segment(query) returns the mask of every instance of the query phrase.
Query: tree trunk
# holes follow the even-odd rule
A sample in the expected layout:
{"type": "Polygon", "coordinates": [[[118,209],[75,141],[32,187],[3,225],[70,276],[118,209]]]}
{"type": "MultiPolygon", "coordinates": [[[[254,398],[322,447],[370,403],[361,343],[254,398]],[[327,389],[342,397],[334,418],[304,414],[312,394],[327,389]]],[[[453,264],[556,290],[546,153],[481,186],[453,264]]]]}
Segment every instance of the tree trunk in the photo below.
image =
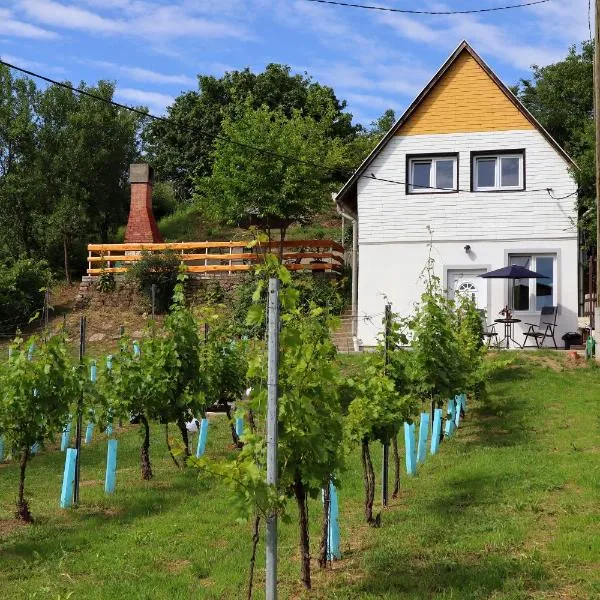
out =
{"type": "Polygon", "coordinates": [[[294,481],[294,491],[299,513],[299,529],[300,541],[299,545],[301,564],[301,580],[306,589],[311,589],[310,562],[309,534],[308,523],[308,509],[306,491],[303,483],[297,474],[294,481]]]}
{"type": "Polygon", "coordinates": [[[244,446],[239,437],[237,433],[234,420],[231,414],[231,409],[228,403],[226,401],[225,405],[226,409],[226,414],[230,427],[233,443],[233,444],[237,449],[241,449],[244,446]]]}
{"type": "Polygon", "coordinates": [[[255,419],[254,411],[251,408],[248,412],[248,418],[250,429],[252,433],[256,433],[257,429],[255,419]]]}
{"type": "Polygon", "coordinates": [[[392,498],[397,498],[399,492],[400,480],[400,461],[398,445],[398,434],[392,435],[392,443],[394,466],[394,483],[393,487],[392,498]]]}
{"type": "Polygon", "coordinates": [[[248,589],[247,600],[252,600],[253,582],[254,572],[256,556],[257,547],[259,540],[259,535],[260,515],[256,514],[253,526],[252,547],[252,552],[250,562],[248,585],[248,589]]]}
{"type": "Polygon", "coordinates": [[[363,475],[365,491],[365,517],[367,522],[370,526],[377,527],[380,525],[380,514],[373,518],[373,508],[375,489],[375,476],[370,455],[369,443],[367,439],[363,439],[362,444],[362,453],[363,475]]]}
{"type": "Polygon", "coordinates": [[[64,264],[65,274],[67,285],[71,286],[72,283],[70,275],[68,249],[68,242],[66,236],[63,239],[64,264]]]}
{"type": "Polygon", "coordinates": [[[177,460],[172,451],[172,448],[170,444],[169,437],[169,429],[168,431],[169,426],[168,423],[165,423],[165,439],[168,450],[173,462],[178,467],[176,468],[181,468],[180,465],[177,460]]]}
{"type": "Polygon", "coordinates": [[[323,516],[322,525],[320,546],[319,550],[318,563],[321,568],[327,567],[328,557],[329,510],[330,508],[330,484],[328,479],[324,484],[323,491],[323,516]]]}
{"type": "Polygon", "coordinates": [[[24,447],[21,454],[20,463],[19,488],[17,505],[16,518],[25,522],[30,524],[33,520],[27,502],[24,497],[24,489],[26,468],[29,457],[29,447],[24,447]]]}
{"type": "Polygon", "coordinates": [[[280,235],[279,254],[279,258],[280,262],[283,262],[284,244],[286,234],[287,230],[287,226],[282,226],[280,229],[280,235]]]}
{"type": "Polygon", "coordinates": [[[188,432],[185,421],[183,415],[179,415],[177,421],[177,425],[180,431],[184,447],[184,460],[183,465],[186,466],[186,462],[190,455],[189,444],[189,439],[188,432]]]}
{"type": "Polygon", "coordinates": [[[149,453],[150,441],[150,430],[147,418],[142,414],[140,414],[140,421],[144,428],[144,437],[141,449],[141,471],[142,479],[147,480],[151,479],[153,476],[151,466],[149,453]]]}

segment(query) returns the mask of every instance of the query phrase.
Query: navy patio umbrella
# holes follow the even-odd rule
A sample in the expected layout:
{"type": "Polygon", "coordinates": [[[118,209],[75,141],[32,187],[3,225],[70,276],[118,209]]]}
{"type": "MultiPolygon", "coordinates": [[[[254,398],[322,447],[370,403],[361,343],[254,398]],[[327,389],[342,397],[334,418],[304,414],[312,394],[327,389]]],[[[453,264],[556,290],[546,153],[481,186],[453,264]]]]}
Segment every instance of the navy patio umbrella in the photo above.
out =
{"type": "MultiPolygon", "coordinates": [[[[480,278],[517,279],[541,279],[548,278],[547,276],[518,265],[510,265],[479,275],[480,278]]],[[[512,321],[511,311],[508,304],[502,312],[506,318],[504,322],[505,326],[505,338],[499,344],[506,340],[506,347],[509,348],[509,341],[513,341],[516,346],[522,347],[513,337],[513,323],[519,319],[512,321]]]]}
{"type": "Polygon", "coordinates": [[[479,275],[479,277],[486,278],[520,279],[534,279],[548,278],[547,276],[518,265],[510,265],[479,275]]]}

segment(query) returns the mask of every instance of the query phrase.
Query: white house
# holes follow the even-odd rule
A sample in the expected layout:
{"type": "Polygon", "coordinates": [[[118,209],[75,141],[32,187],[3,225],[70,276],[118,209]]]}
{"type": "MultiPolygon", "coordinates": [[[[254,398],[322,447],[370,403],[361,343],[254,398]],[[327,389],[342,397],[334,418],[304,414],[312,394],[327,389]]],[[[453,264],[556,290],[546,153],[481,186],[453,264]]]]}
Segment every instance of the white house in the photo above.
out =
{"type": "Polygon", "coordinates": [[[524,322],[515,326],[515,338],[522,343],[526,322],[537,323],[542,306],[558,306],[556,337],[559,344],[562,333],[578,329],[578,273],[577,186],[570,172],[576,165],[466,41],[462,43],[335,197],[339,211],[354,222],[355,254],[353,309],[356,316],[355,335],[359,346],[373,346],[379,331],[386,297],[392,304],[394,312],[409,316],[422,292],[421,274],[431,249],[437,274],[451,297],[458,290],[470,292],[490,323],[507,303],[512,305],[514,316],[524,322]],[[511,280],[483,279],[476,276],[509,264],[519,264],[546,275],[548,279],[511,280]]]}

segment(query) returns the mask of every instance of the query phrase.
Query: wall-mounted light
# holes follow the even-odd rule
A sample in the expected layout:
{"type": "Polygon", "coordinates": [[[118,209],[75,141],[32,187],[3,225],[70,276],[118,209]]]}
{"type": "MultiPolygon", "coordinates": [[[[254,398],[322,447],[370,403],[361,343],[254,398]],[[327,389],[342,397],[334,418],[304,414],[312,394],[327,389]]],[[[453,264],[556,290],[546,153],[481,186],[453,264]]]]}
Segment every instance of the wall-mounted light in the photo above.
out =
{"type": "Polygon", "coordinates": [[[467,254],[470,253],[471,249],[471,246],[468,244],[467,243],[464,247],[464,249],[467,254]]]}

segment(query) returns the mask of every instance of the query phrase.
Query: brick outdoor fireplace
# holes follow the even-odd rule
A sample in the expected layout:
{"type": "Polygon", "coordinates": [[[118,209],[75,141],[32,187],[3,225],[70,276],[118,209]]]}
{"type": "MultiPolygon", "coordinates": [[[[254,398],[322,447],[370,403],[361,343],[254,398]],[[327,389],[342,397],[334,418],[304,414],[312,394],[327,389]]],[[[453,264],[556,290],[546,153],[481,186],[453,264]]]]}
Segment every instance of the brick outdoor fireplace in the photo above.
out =
{"type": "Polygon", "coordinates": [[[130,209],[127,227],[124,239],[125,243],[143,243],[162,242],[163,238],[158,228],[152,208],[153,169],[147,164],[131,164],[130,169],[131,199],[130,209]]]}

